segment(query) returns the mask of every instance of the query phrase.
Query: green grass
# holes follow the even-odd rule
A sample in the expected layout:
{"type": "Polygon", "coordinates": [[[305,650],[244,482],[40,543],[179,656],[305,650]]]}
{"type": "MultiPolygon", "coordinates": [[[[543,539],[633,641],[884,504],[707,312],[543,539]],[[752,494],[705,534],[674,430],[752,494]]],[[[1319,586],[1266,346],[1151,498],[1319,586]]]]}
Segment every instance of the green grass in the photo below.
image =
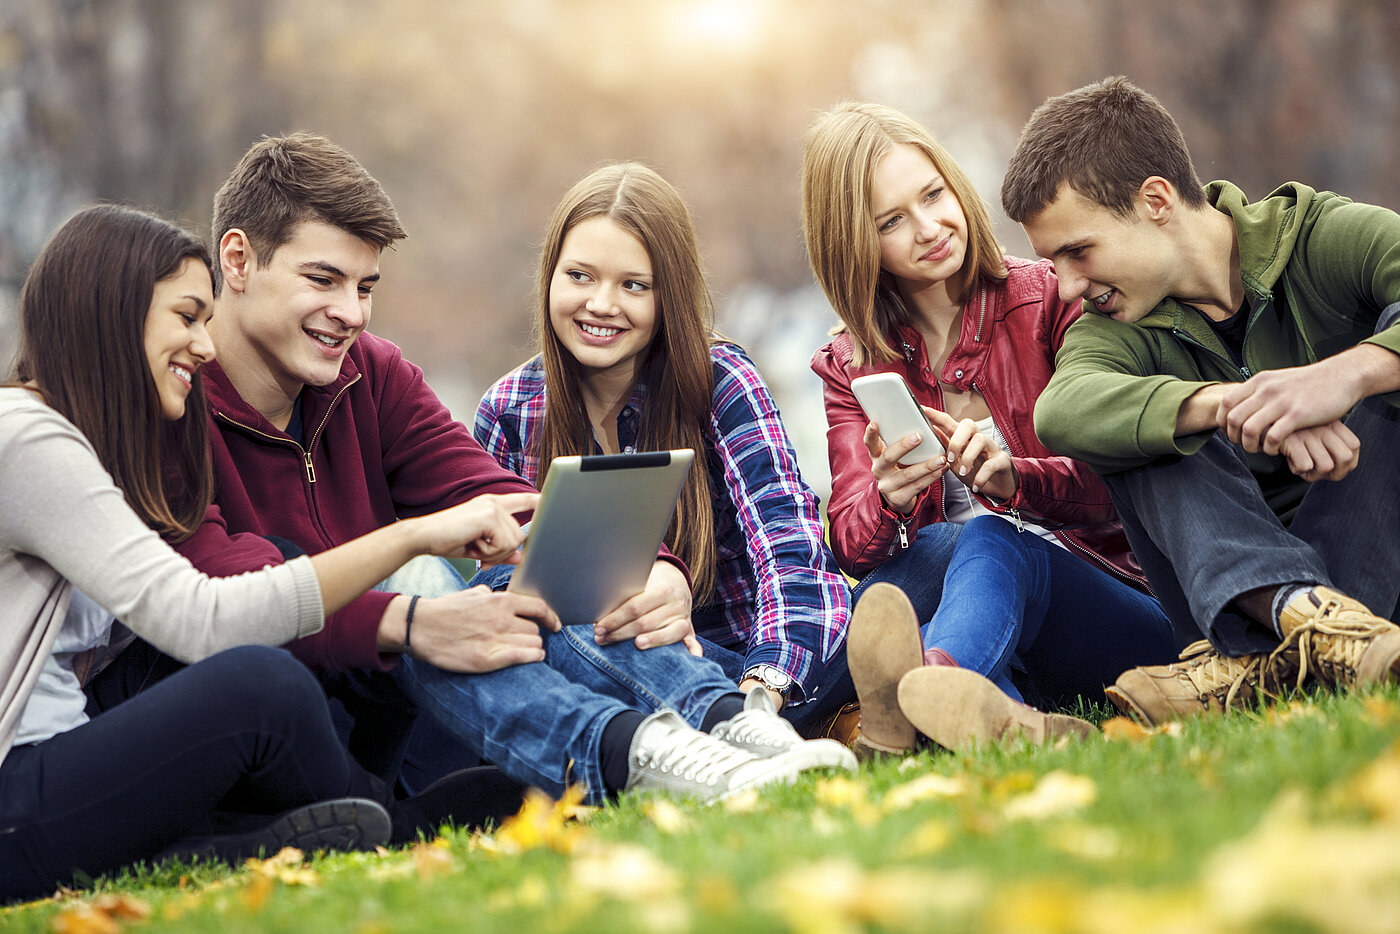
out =
{"type": "Polygon", "coordinates": [[[167,865],[99,880],[93,891],[0,911],[0,929],[37,932],[63,929],[55,919],[102,894],[129,895],[150,906],[149,918],[121,924],[131,931],[472,932],[772,932],[927,931],[1027,932],[1400,931],[1400,692],[1390,686],[1350,695],[1309,697],[1263,713],[1197,720],[1139,740],[1098,740],[1044,748],[1016,745],[922,754],[865,766],[849,781],[814,775],[793,786],[767,790],[743,807],[677,805],[683,827],[666,832],[666,816],[642,800],[625,800],[555,831],[572,853],[537,847],[512,855],[493,854],[460,831],[416,850],[312,858],[313,885],[262,879],[256,870],[167,865]],[[933,773],[960,792],[891,806],[909,784],[933,773]],[[1013,818],[1025,795],[1057,788],[1038,817],[1013,818]]]}

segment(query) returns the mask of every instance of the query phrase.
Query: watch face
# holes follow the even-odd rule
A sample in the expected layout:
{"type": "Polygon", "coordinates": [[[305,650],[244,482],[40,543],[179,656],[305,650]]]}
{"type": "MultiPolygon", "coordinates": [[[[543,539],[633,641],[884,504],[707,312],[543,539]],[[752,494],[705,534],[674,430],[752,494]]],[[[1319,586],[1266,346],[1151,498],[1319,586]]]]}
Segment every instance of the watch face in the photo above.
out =
{"type": "Polygon", "coordinates": [[[754,670],[756,675],[768,688],[781,692],[791,689],[793,678],[781,669],[770,665],[763,665],[754,670]]]}

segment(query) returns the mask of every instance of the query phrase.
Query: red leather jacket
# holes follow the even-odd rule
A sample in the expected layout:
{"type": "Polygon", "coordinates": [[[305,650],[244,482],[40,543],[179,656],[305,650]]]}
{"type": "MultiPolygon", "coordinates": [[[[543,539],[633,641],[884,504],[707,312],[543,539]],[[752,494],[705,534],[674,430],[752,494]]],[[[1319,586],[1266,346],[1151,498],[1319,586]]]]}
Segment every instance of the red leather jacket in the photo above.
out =
{"type": "MultiPolygon", "coordinates": [[[[1003,505],[978,497],[990,509],[1023,517],[1050,529],[1072,552],[1144,591],[1146,580],[1128,546],[1105,486],[1084,463],[1052,453],[1040,443],[1033,430],[1034,403],[1050,379],[1065,330],[1081,313],[1080,302],[1061,303],[1051,264],[1006,257],[1009,275],[1004,283],[974,290],[965,307],[960,336],[941,373],[941,381],[961,391],[981,392],[1010,452],[1021,483],[1015,496],[1003,505]]],[[[861,577],[903,549],[923,525],[945,520],[941,477],[920,497],[911,516],[904,517],[887,508],[879,493],[862,437],[868,422],[849,387],[852,378],[877,371],[901,373],[920,403],[943,411],[942,389],[931,371],[923,339],[913,327],[901,327],[894,338],[905,359],[872,365],[852,366],[853,348],[849,335],[840,335],[815,352],[810,367],[823,379],[832,485],[828,514],[831,544],[839,565],[849,574],[861,577]]]]}

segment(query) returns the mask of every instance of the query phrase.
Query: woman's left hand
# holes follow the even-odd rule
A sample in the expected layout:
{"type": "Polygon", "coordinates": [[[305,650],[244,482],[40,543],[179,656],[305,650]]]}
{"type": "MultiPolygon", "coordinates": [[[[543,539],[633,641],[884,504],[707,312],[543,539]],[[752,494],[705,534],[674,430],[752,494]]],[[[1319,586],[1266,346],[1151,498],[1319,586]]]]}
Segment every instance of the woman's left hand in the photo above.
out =
{"type": "Polygon", "coordinates": [[[594,628],[595,640],[600,644],[615,643],[631,638],[640,650],[683,641],[691,655],[701,656],[702,652],[691,621],[692,600],[689,584],[684,573],[669,560],[658,559],[653,566],[645,589],[596,622],[594,628]]]}
{"type": "Polygon", "coordinates": [[[1010,455],[994,441],[980,431],[972,419],[957,420],[945,413],[928,407],[922,407],[947,450],[949,470],[974,492],[983,494],[1001,502],[1009,500],[1014,496],[1019,486],[1019,479],[1010,455]]]}

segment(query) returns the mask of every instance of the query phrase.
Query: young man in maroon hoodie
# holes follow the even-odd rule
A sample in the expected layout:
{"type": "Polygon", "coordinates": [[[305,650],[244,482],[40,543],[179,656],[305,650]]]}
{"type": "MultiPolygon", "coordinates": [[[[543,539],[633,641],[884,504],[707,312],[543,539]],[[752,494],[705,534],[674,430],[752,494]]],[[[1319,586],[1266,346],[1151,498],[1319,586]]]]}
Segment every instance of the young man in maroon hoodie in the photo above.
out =
{"type": "MultiPolygon", "coordinates": [[[[394,344],[367,333],[381,250],[405,236],[392,204],[377,181],[350,155],[323,137],[299,134],[261,140],[246,153],[214,199],[216,313],[211,327],[219,357],[203,374],[210,404],[217,507],[229,531],[257,535],[195,536],[182,550],[202,570],[227,574],[277,559],[277,538],[313,554],[391,522],[489,494],[531,490],[529,483],[500,467],[449,413],[394,344]]],[[[805,742],[759,698],[744,699],[716,664],[691,654],[689,577],[680,562],[665,554],[657,560],[646,590],[591,627],[563,627],[539,599],[479,586],[421,598],[392,592],[370,592],[327,620],[325,630],[288,647],[316,670],[385,670],[412,702],[513,778],[557,794],[581,781],[594,801],[626,789],[663,789],[711,797],[794,775],[809,767],[852,764],[839,744],[805,742]],[[672,776],[677,772],[701,776],[680,786],[672,776]]]]}

